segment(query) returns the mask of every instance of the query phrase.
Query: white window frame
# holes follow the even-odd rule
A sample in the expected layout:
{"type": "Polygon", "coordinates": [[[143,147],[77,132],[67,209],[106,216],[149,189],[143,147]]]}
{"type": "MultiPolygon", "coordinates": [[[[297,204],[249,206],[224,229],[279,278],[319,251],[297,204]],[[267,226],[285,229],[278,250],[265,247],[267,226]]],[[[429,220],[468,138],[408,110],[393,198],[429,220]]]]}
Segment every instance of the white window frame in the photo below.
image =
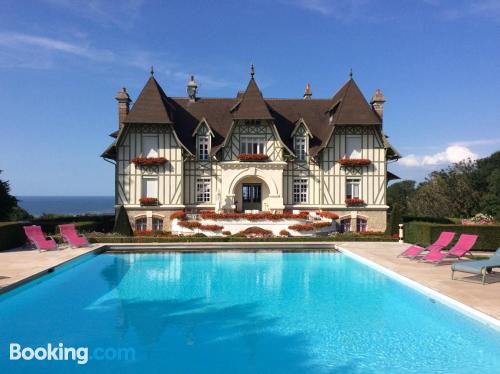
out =
{"type": "Polygon", "coordinates": [[[158,187],[158,177],[154,176],[143,176],[142,178],[142,182],[141,197],[159,198],[158,197],[159,190],[158,187]],[[155,186],[156,191],[154,193],[149,191],[148,184],[150,182],[155,182],[156,184],[156,188],[155,186]]]}
{"type": "Polygon", "coordinates": [[[266,154],[266,140],[265,136],[253,136],[245,135],[240,137],[240,154],[266,154]],[[257,152],[253,152],[253,145],[256,144],[257,152]],[[249,143],[251,145],[249,148],[249,143]]]}
{"type": "Polygon", "coordinates": [[[357,178],[347,178],[346,181],[345,197],[348,198],[361,198],[361,179],[357,178]],[[354,191],[352,187],[357,185],[357,196],[353,193],[354,191]],[[350,192],[350,197],[349,195],[350,192]]]}
{"type": "Polygon", "coordinates": [[[308,201],[308,179],[306,178],[294,178],[293,183],[293,187],[292,191],[293,193],[293,200],[294,204],[300,204],[307,203],[308,201]]]}
{"type": "Polygon", "coordinates": [[[164,219],[160,217],[154,216],[152,218],[152,230],[155,231],[163,231],[164,219]],[[155,224],[156,222],[156,226],[155,224]]]}
{"type": "Polygon", "coordinates": [[[305,136],[297,136],[295,137],[294,138],[294,149],[297,156],[297,160],[300,161],[306,161],[307,159],[308,154],[307,137],[305,136]]]}
{"type": "Polygon", "coordinates": [[[211,144],[209,135],[198,135],[197,138],[198,144],[197,148],[198,154],[198,160],[205,161],[209,160],[210,148],[211,144]]]}
{"type": "Polygon", "coordinates": [[[210,203],[211,199],[211,178],[201,177],[202,178],[197,178],[196,183],[196,199],[197,203],[210,203]]]}
{"type": "Polygon", "coordinates": [[[158,157],[159,153],[159,136],[157,135],[143,135],[142,138],[142,156],[145,157],[158,157]]]}
{"type": "Polygon", "coordinates": [[[349,158],[350,159],[358,159],[362,158],[362,136],[360,135],[346,135],[346,140],[345,147],[346,145],[345,153],[345,157],[349,158]]]}

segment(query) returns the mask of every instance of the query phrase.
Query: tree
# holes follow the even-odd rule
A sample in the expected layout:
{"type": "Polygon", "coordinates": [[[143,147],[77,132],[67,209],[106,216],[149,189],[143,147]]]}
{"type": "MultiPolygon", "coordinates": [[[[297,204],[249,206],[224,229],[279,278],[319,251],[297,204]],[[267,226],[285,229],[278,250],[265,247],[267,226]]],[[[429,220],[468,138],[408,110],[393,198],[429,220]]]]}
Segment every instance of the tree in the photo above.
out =
{"type": "Polygon", "coordinates": [[[500,222],[500,169],[494,171],[488,176],[487,181],[487,191],[483,196],[481,200],[481,212],[491,215],[495,218],[497,222],[500,222]]]}
{"type": "MultiPolygon", "coordinates": [[[[17,206],[17,199],[10,194],[10,186],[8,181],[4,181],[0,180],[0,220],[8,220],[10,215],[13,208],[17,206]]],[[[0,169],[0,173],[2,172],[0,169]]]]}
{"type": "Polygon", "coordinates": [[[116,217],[114,226],[113,231],[120,234],[124,236],[131,236],[134,234],[133,233],[129,220],[126,210],[122,204],[119,209],[118,213],[116,217]]]}
{"type": "Polygon", "coordinates": [[[405,180],[398,182],[391,185],[387,188],[387,203],[390,207],[391,211],[393,210],[396,203],[400,208],[402,215],[408,215],[408,203],[411,198],[415,192],[415,188],[416,182],[412,180],[405,180]]]}
{"type": "Polygon", "coordinates": [[[399,224],[402,223],[402,211],[398,203],[395,203],[391,212],[390,217],[389,225],[386,230],[386,233],[391,234],[397,234],[399,229],[399,224]]]}

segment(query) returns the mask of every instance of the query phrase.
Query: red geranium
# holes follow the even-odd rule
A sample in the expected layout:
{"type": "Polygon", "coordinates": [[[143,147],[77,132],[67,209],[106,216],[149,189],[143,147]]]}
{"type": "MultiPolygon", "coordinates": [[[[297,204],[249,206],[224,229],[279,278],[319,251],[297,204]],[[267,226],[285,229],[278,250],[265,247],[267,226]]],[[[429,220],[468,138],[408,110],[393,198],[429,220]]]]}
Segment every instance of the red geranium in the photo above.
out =
{"type": "Polygon", "coordinates": [[[346,198],[345,201],[346,205],[356,206],[357,205],[364,205],[365,203],[363,199],[357,198],[346,198]]]}
{"type": "Polygon", "coordinates": [[[371,164],[371,161],[368,159],[359,159],[341,158],[343,159],[339,159],[337,162],[343,166],[366,166],[371,164]]]}
{"type": "Polygon", "coordinates": [[[194,221],[195,220],[191,221],[182,221],[178,222],[178,225],[182,227],[191,229],[195,228],[199,228],[201,225],[202,224],[198,221],[194,221]]]}
{"type": "Polygon", "coordinates": [[[217,225],[202,225],[198,227],[200,228],[198,229],[202,230],[209,231],[221,231],[223,228],[223,226],[217,225]]]}
{"type": "Polygon", "coordinates": [[[132,162],[136,164],[137,165],[151,166],[156,165],[162,165],[166,163],[166,158],[162,157],[137,157],[132,159],[132,162]]]}
{"type": "Polygon", "coordinates": [[[265,154],[257,154],[241,153],[243,154],[239,154],[238,159],[241,161],[264,161],[268,160],[269,156],[265,154]]]}
{"type": "Polygon", "coordinates": [[[170,216],[171,220],[176,219],[182,220],[186,218],[186,213],[183,211],[175,211],[177,212],[173,212],[170,216]]]}
{"type": "Polygon", "coordinates": [[[143,197],[139,199],[141,205],[154,205],[158,203],[158,199],[157,198],[149,197],[143,197]]]}
{"type": "Polygon", "coordinates": [[[317,214],[321,217],[326,218],[334,220],[339,218],[340,217],[336,214],[328,211],[321,211],[317,214]]]}
{"type": "Polygon", "coordinates": [[[295,224],[297,225],[292,225],[288,227],[291,230],[304,232],[302,231],[312,231],[314,230],[314,226],[310,224],[295,224]]]}

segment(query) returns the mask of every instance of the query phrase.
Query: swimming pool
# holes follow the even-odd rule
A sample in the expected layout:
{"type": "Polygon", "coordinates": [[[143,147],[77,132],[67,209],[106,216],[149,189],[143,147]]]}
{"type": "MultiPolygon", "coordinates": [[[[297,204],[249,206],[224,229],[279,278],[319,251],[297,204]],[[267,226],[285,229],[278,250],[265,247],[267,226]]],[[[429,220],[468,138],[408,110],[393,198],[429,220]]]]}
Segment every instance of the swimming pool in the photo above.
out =
{"type": "Polygon", "coordinates": [[[90,255],[20,288],[0,296],[0,371],[5,372],[108,372],[158,372],[159,368],[172,373],[215,372],[219,373],[338,372],[439,373],[498,372],[500,365],[500,333],[430,298],[343,254],[329,252],[307,253],[204,253],[112,254],[90,255]],[[62,343],[66,347],[88,347],[91,357],[97,348],[109,353],[108,360],[98,356],[81,366],[74,361],[9,361],[9,343],[33,348],[62,343]],[[125,349],[133,349],[132,355],[115,355],[125,349]]]}

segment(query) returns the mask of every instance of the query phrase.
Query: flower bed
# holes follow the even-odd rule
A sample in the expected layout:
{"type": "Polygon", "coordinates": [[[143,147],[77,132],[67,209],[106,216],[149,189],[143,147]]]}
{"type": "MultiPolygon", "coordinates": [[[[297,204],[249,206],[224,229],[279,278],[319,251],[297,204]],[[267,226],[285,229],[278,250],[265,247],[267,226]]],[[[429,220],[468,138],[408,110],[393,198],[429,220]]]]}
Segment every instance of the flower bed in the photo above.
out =
{"type": "Polygon", "coordinates": [[[144,198],[140,198],[139,201],[141,205],[156,205],[158,204],[158,200],[157,198],[147,197],[142,197],[144,198]]]}
{"type": "Polygon", "coordinates": [[[186,217],[186,213],[183,211],[176,211],[171,214],[170,217],[172,220],[175,219],[184,220],[186,217]]]}
{"type": "Polygon", "coordinates": [[[340,165],[345,166],[366,166],[371,164],[371,161],[368,159],[358,159],[342,158],[337,161],[340,165]]]}
{"type": "Polygon", "coordinates": [[[190,229],[198,228],[202,226],[201,222],[193,220],[191,221],[179,221],[178,224],[179,226],[190,229]]]}
{"type": "Polygon", "coordinates": [[[334,220],[338,219],[339,217],[338,215],[332,212],[326,211],[321,211],[317,213],[320,217],[321,217],[334,220]]]}
{"type": "Polygon", "coordinates": [[[280,231],[279,234],[280,236],[289,237],[291,236],[290,232],[286,230],[284,230],[284,229],[280,231]]]}
{"type": "Polygon", "coordinates": [[[346,205],[351,206],[357,206],[364,205],[365,203],[363,199],[357,198],[346,198],[345,201],[346,205]]]}
{"type": "Polygon", "coordinates": [[[153,166],[162,165],[166,163],[167,162],[166,158],[162,157],[137,157],[132,159],[132,163],[142,166],[153,166]]]}
{"type": "Polygon", "coordinates": [[[295,224],[297,225],[292,225],[288,227],[291,230],[302,232],[307,231],[312,231],[316,228],[313,225],[309,224],[295,224]]]}
{"type": "Polygon", "coordinates": [[[244,219],[252,221],[267,220],[297,219],[306,219],[310,213],[306,211],[303,211],[298,214],[292,214],[291,212],[287,212],[274,214],[269,212],[257,213],[217,213],[213,211],[201,211],[200,215],[202,219],[218,220],[233,219],[244,219]]]}
{"type": "Polygon", "coordinates": [[[312,223],[312,225],[315,229],[319,229],[327,227],[331,227],[332,225],[332,223],[330,222],[326,222],[322,221],[324,222],[316,222],[312,223]]]}
{"type": "Polygon", "coordinates": [[[272,231],[268,230],[258,227],[250,227],[238,233],[246,236],[257,237],[272,237],[273,235],[272,231]]]}
{"type": "Polygon", "coordinates": [[[265,154],[255,154],[243,153],[238,155],[238,159],[241,161],[265,161],[269,159],[269,156],[265,154]]]}
{"type": "Polygon", "coordinates": [[[209,231],[221,231],[223,228],[223,226],[217,225],[202,225],[198,227],[200,230],[209,231]]]}

